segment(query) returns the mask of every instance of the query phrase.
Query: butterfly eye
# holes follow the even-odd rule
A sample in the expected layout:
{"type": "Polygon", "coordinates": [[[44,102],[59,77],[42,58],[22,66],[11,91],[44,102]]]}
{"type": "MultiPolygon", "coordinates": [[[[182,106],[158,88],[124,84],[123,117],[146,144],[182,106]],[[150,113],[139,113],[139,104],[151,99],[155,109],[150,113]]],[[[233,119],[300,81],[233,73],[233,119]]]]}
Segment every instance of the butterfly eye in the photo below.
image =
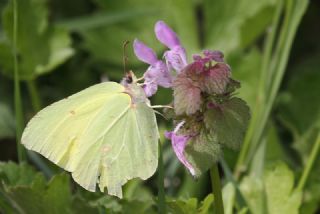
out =
{"type": "Polygon", "coordinates": [[[127,75],[125,78],[125,80],[127,84],[131,84],[133,81],[133,79],[131,75],[127,75]]]}

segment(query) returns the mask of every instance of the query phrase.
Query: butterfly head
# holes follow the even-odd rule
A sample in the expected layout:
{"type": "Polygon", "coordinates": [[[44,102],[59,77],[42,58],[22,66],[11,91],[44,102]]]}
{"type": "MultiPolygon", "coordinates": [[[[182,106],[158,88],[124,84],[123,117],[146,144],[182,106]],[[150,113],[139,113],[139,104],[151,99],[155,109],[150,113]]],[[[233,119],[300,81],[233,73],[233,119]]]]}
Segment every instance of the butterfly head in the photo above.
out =
{"type": "Polygon", "coordinates": [[[135,103],[148,102],[148,100],[144,91],[140,84],[138,84],[138,80],[134,73],[132,71],[128,71],[125,76],[122,80],[121,83],[125,88],[125,93],[129,94],[132,99],[132,103],[135,103]]]}

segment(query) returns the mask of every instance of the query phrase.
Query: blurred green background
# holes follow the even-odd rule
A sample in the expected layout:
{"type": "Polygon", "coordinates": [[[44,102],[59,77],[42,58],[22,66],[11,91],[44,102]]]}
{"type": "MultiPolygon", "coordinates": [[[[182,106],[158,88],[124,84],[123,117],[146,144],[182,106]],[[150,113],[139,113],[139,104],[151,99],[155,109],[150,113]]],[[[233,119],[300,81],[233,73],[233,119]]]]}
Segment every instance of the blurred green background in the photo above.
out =
{"type": "MultiPolygon", "coordinates": [[[[164,48],[156,39],[153,30],[156,20],[164,20],[176,31],[186,49],[190,62],[193,54],[200,53],[202,49],[220,50],[224,52],[226,60],[231,65],[233,78],[239,80],[242,86],[238,95],[249,103],[253,115],[266,111],[264,107],[271,104],[272,108],[263,127],[259,129],[259,122],[251,126],[253,134],[262,130],[256,144],[245,156],[246,169],[234,185],[228,172],[234,171],[237,162],[238,152],[226,151],[221,169],[224,180],[224,193],[230,213],[262,213],[266,206],[269,213],[307,213],[316,213],[320,208],[320,158],[316,159],[306,182],[303,194],[297,198],[292,191],[303,171],[320,129],[320,1],[310,1],[307,10],[303,10],[305,0],[290,0],[286,1],[272,0],[163,0],[159,1],[141,0],[18,0],[18,26],[17,49],[24,121],[28,121],[41,108],[94,84],[109,80],[119,82],[123,76],[123,43],[138,38],[157,51],[159,57],[163,54],[164,48]],[[266,46],[267,40],[277,15],[278,9],[280,23],[275,32],[276,41],[280,43],[278,51],[276,42],[269,60],[265,61],[266,46]],[[302,18],[292,45],[289,41],[290,57],[282,59],[285,44],[295,32],[290,34],[290,26],[298,25],[300,12],[302,18]],[[266,85],[263,91],[267,95],[274,87],[277,95],[268,103],[258,102],[261,84],[266,85]],[[289,186],[278,189],[281,193],[275,194],[277,182],[285,182],[289,186]],[[277,202],[270,202],[272,197],[284,193],[283,198],[277,202]],[[281,38],[281,29],[285,29],[288,22],[288,33],[281,38]],[[238,198],[238,189],[246,202],[244,206],[238,198]],[[279,64],[285,62],[282,73],[279,64]],[[269,191],[262,188],[268,187],[269,191]]],[[[0,30],[0,161],[0,177],[3,182],[0,185],[0,210],[4,213],[15,213],[21,209],[29,213],[105,213],[151,213],[156,212],[155,204],[157,191],[157,174],[146,182],[132,181],[125,187],[125,199],[120,201],[98,193],[94,194],[83,191],[64,174],[60,175],[62,171],[41,157],[30,154],[29,165],[16,165],[7,161],[18,162],[16,144],[14,108],[13,54],[13,42],[12,1],[2,0],[0,4],[1,17],[0,30]],[[51,183],[46,184],[46,179],[50,179],[54,174],[58,174],[51,183]],[[13,207],[12,201],[19,205],[13,207]],[[34,170],[41,171],[37,175],[34,170]]],[[[203,213],[210,212],[211,196],[205,198],[211,191],[209,176],[205,175],[195,182],[174,156],[169,142],[164,142],[165,186],[170,213],[203,213]]],[[[131,69],[140,77],[148,66],[141,63],[133,56],[132,43],[128,47],[127,52],[129,61],[127,67],[131,69]]],[[[172,92],[168,89],[162,89],[152,99],[153,104],[168,104],[172,98],[172,92]]],[[[159,117],[160,133],[172,129],[172,124],[159,117]]]]}

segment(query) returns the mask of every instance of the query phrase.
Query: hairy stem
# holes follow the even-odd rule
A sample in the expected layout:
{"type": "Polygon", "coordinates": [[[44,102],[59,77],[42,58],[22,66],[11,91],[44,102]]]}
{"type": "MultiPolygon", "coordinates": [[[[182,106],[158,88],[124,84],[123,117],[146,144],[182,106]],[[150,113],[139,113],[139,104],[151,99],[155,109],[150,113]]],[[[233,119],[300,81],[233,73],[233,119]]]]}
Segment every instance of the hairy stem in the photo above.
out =
{"type": "Polygon", "coordinates": [[[214,209],[216,214],[224,214],[223,200],[222,197],[222,189],[219,172],[218,169],[218,163],[215,163],[210,170],[210,174],[211,180],[212,190],[214,197],[214,209]]]}

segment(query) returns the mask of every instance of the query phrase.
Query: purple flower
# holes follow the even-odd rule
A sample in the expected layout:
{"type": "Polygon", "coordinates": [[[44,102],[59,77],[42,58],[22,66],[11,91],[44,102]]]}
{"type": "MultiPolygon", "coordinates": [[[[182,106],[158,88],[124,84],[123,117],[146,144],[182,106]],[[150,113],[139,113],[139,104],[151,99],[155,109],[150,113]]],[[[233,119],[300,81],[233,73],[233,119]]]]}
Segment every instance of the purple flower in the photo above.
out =
{"type": "Polygon", "coordinates": [[[155,26],[155,32],[156,36],[159,41],[170,49],[164,53],[164,56],[166,60],[168,66],[170,70],[174,69],[178,73],[187,65],[187,61],[186,52],[184,48],[182,46],[179,39],[174,31],[162,21],[158,21],[155,26]]]}
{"type": "Polygon", "coordinates": [[[228,84],[232,81],[230,67],[224,61],[224,56],[222,52],[218,51],[204,50],[201,55],[193,55],[193,61],[189,65],[187,61],[186,51],[182,45],[176,33],[166,24],[162,21],[158,21],[155,25],[155,34],[158,40],[170,50],[164,52],[164,60],[159,60],[155,52],[150,48],[136,39],[133,44],[135,55],[142,61],[150,65],[144,75],[144,81],[143,89],[148,97],[156,93],[158,86],[173,89],[173,102],[174,110],[172,117],[176,122],[180,121],[173,131],[165,133],[166,138],[170,139],[172,144],[173,149],[178,159],[190,172],[194,177],[198,168],[196,162],[189,163],[185,155],[185,149],[188,144],[191,149],[195,150],[197,146],[202,148],[202,143],[209,143],[208,134],[210,130],[206,130],[203,124],[204,113],[209,109],[221,107],[213,101],[216,99],[227,94],[228,84]]]}
{"type": "Polygon", "coordinates": [[[189,171],[194,177],[195,175],[195,171],[192,165],[189,163],[184,154],[184,151],[188,141],[191,139],[191,136],[185,135],[181,135],[177,134],[177,133],[184,123],[184,121],[182,122],[180,122],[176,127],[174,131],[170,132],[166,132],[165,135],[166,138],[171,140],[172,146],[175,153],[179,160],[189,171]]]}
{"type": "Polygon", "coordinates": [[[136,39],[135,40],[133,46],[135,55],[142,61],[150,65],[144,75],[145,82],[143,87],[147,96],[151,96],[156,93],[158,86],[159,85],[163,87],[168,88],[172,86],[172,76],[171,76],[165,63],[160,60],[158,60],[156,55],[154,51],[143,43],[136,39]]]}

